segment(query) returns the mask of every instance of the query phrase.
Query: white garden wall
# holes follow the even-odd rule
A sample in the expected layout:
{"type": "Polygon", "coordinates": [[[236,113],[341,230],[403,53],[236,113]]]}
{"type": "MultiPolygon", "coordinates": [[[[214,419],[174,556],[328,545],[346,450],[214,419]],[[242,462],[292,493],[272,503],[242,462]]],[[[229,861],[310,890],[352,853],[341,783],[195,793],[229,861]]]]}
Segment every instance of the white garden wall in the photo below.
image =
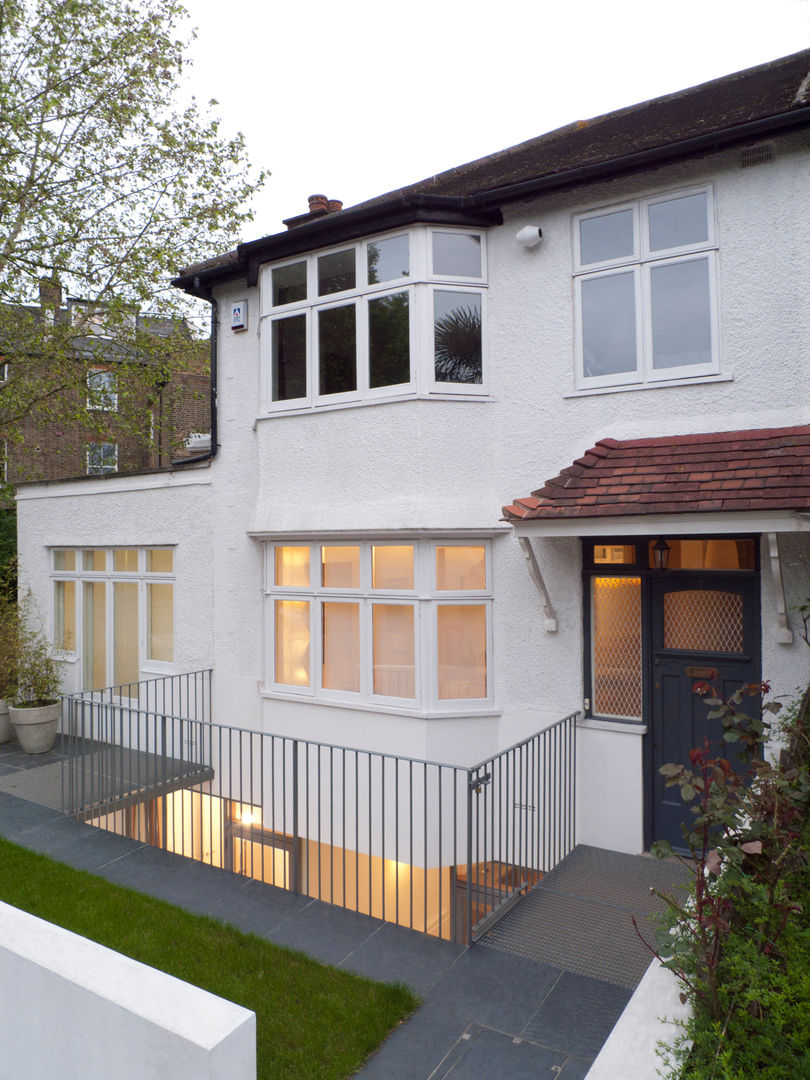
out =
{"type": "Polygon", "coordinates": [[[4,1022],[0,1026],[0,1077],[9,1080],[57,1076],[62,1080],[246,1080],[256,1080],[256,1017],[252,1012],[6,904],[0,904],[0,1006],[4,1022]]]}

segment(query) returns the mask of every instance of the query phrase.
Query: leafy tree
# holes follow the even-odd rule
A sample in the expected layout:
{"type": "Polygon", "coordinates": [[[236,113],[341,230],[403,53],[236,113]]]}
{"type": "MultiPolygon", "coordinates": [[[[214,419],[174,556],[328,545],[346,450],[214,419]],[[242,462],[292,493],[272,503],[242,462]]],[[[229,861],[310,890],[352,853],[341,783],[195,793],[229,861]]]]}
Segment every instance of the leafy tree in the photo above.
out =
{"type": "MultiPolygon", "coordinates": [[[[218,121],[202,114],[195,100],[178,106],[187,59],[176,29],[187,13],[175,0],[0,0],[0,440],[19,441],[27,425],[70,420],[97,426],[100,417],[87,408],[87,374],[102,359],[115,362],[121,417],[128,416],[127,400],[141,400],[165,384],[165,365],[194,350],[188,334],[146,333],[135,312],[188,313],[185,300],[168,287],[178,268],[232,246],[243,223],[251,219],[244,204],[265,178],[248,168],[241,134],[232,139],[221,134],[218,121]],[[59,285],[87,302],[72,305],[69,320],[59,308],[59,285]]],[[[132,409],[131,423],[146,428],[146,410],[132,409]]]]}

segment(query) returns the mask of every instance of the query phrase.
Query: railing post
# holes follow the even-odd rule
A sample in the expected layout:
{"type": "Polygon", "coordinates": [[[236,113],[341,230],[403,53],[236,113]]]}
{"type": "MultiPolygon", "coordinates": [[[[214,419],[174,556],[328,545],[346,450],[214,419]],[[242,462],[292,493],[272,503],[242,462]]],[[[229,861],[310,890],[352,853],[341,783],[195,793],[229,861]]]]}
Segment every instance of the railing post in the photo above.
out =
{"type": "Polygon", "coordinates": [[[300,893],[299,869],[299,810],[298,806],[299,794],[298,767],[298,740],[292,740],[292,796],[293,800],[292,813],[292,830],[293,840],[291,856],[291,884],[293,892],[300,893]]]}
{"type": "Polygon", "coordinates": [[[473,852],[473,791],[472,770],[467,770],[467,881],[466,904],[466,923],[465,944],[469,945],[472,941],[472,896],[473,852]]]}

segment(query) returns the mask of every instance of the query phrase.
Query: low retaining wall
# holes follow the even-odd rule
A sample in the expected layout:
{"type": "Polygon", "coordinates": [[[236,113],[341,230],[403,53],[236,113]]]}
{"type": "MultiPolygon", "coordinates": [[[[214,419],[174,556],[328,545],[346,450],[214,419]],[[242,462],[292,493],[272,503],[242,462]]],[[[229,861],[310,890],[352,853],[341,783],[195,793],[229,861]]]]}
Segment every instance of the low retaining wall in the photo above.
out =
{"type": "Polygon", "coordinates": [[[680,1002],[680,985],[675,975],[654,959],[648,968],[610,1035],[586,1076],[587,1080],[658,1080],[661,1060],[655,1051],[659,1042],[670,1043],[677,1033],[676,1022],[687,1018],[690,1006],[680,1002]]]}
{"type": "Polygon", "coordinates": [[[0,904],[0,1078],[51,1077],[70,1080],[202,1080],[256,1080],[255,1013],[1,902],[0,904]]]}

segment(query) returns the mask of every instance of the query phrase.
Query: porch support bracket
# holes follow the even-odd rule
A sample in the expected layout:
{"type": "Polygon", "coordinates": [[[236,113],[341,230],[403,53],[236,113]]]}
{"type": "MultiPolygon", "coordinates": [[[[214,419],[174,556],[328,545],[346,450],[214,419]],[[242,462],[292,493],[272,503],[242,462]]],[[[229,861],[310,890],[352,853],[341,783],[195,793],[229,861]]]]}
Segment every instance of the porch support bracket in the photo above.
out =
{"type": "Polygon", "coordinates": [[[772,580],[774,588],[777,618],[778,624],[777,641],[782,644],[793,644],[794,636],[789,624],[782,576],[778,538],[778,534],[774,532],[768,532],[767,534],[772,580]]]}
{"type": "Polygon", "coordinates": [[[518,541],[527,563],[529,574],[541,598],[545,619],[544,629],[549,633],[555,633],[558,628],[557,618],[530,540],[526,537],[520,536],[518,541]]]}

